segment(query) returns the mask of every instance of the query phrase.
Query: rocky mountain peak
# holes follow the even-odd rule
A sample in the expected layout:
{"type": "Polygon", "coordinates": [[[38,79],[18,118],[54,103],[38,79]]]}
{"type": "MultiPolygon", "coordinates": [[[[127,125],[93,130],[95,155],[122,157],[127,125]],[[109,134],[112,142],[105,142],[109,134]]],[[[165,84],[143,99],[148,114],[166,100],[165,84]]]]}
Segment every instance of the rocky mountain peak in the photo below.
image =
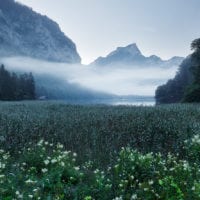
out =
{"type": "Polygon", "coordinates": [[[128,67],[133,66],[131,67],[138,66],[146,67],[153,66],[168,66],[176,66],[180,65],[183,59],[182,57],[178,57],[176,56],[171,59],[167,60],[166,61],[155,55],[152,55],[148,57],[144,56],[141,52],[136,43],[131,44],[124,47],[119,47],[117,48],[105,57],[100,57],[95,60],[91,65],[102,66],[115,66],[128,67]]]}
{"type": "Polygon", "coordinates": [[[80,63],[81,59],[72,40],[65,35],[61,30],[58,24],[47,17],[35,12],[30,8],[14,1],[15,0],[0,0],[0,57],[17,56],[25,56],[45,60],[58,62],[75,63],[80,63]]]}

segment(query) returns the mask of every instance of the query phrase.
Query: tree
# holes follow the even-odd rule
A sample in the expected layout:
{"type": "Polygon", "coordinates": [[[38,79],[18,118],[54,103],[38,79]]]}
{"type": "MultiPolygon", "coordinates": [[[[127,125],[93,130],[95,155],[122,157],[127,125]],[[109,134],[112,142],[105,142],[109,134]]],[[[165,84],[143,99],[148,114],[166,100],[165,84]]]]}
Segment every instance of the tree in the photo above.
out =
{"type": "Polygon", "coordinates": [[[157,88],[155,96],[156,102],[157,104],[168,103],[189,102],[200,102],[200,49],[200,38],[195,40],[191,43],[191,48],[194,52],[184,60],[180,66],[178,71],[175,77],[167,82],[166,84],[162,85],[157,88]]]}
{"type": "Polygon", "coordinates": [[[157,104],[172,103],[176,103],[181,101],[184,95],[185,90],[190,83],[192,82],[193,78],[193,76],[190,70],[190,66],[192,65],[192,60],[190,56],[186,58],[179,67],[178,71],[173,79],[168,80],[166,84],[159,86],[156,90],[155,96],[156,102],[157,104]]]}
{"type": "Polygon", "coordinates": [[[4,65],[1,65],[0,72],[0,98],[3,100],[9,100],[13,98],[13,89],[11,81],[11,78],[9,72],[6,70],[5,69],[4,65]]]}
{"type": "Polygon", "coordinates": [[[18,77],[15,73],[11,73],[5,69],[4,65],[1,65],[0,70],[0,100],[26,100],[24,99],[30,100],[35,99],[35,85],[34,78],[32,74],[33,73],[27,74],[26,73],[19,76],[18,77]]]}
{"type": "Polygon", "coordinates": [[[183,99],[183,102],[200,102],[200,39],[197,39],[193,41],[191,45],[191,49],[195,51],[193,52],[192,56],[193,62],[193,66],[191,67],[191,71],[193,75],[193,81],[191,85],[189,85],[185,92],[183,99]]]}

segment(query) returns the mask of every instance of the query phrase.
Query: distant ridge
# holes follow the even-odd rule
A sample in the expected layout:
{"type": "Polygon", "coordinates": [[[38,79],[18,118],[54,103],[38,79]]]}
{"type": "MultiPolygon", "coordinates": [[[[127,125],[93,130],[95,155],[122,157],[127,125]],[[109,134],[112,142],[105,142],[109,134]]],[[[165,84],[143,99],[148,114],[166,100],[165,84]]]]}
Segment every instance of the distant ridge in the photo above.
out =
{"type": "Polygon", "coordinates": [[[155,55],[154,55],[147,57],[144,56],[139,49],[136,43],[134,43],[124,47],[119,47],[115,50],[110,53],[105,57],[100,57],[98,58],[93,62],[89,65],[104,66],[115,66],[122,65],[131,66],[135,65],[140,66],[172,66],[176,65],[176,66],[180,65],[184,58],[182,57],[175,56],[168,60],[163,60],[159,57],[155,55]]]}

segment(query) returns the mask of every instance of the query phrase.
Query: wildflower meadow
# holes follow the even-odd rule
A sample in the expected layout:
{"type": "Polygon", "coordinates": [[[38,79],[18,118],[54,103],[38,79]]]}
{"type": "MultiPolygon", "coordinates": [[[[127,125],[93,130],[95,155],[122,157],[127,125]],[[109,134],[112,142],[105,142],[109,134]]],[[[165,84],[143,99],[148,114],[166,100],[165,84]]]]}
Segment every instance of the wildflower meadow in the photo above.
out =
{"type": "Polygon", "coordinates": [[[21,199],[74,200],[131,200],[135,199],[142,200],[183,200],[200,199],[200,124],[199,120],[200,112],[198,105],[172,105],[152,107],[106,106],[83,106],[67,105],[63,103],[45,102],[28,102],[8,103],[0,103],[0,199],[5,200],[21,199]]]}

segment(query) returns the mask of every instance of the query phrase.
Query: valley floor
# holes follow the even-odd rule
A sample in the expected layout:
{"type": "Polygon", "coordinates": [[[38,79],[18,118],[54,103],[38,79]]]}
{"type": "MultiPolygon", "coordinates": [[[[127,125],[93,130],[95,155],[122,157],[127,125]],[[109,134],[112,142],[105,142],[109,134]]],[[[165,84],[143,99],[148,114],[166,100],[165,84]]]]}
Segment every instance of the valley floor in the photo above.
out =
{"type": "Polygon", "coordinates": [[[97,199],[101,200],[118,199],[178,199],[200,199],[200,128],[200,112],[199,105],[180,104],[150,107],[130,106],[78,105],[69,105],[62,102],[43,102],[0,102],[0,198],[1,199],[82,199],[88,200],[97,199]]]}

